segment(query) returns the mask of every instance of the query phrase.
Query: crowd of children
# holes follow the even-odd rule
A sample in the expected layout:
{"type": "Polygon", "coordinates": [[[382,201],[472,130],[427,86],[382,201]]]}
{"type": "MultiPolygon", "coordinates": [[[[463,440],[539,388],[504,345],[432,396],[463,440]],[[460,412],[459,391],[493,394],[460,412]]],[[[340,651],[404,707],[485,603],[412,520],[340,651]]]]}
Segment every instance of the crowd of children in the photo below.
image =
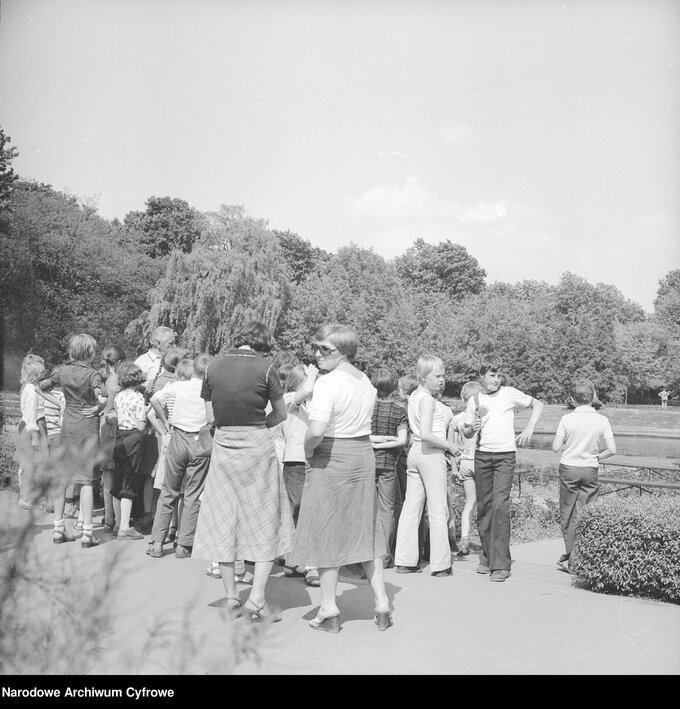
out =
{"type": "MultiPolygon", "coordinates": [[[[28,508],[41,502],[54,512],[53,543],[59,544],[79,538],[66,529],[65,518],[73,518],[83,549],[102,542],[93,532],[94,486],[99,479],[103,508],[102,530],[120,541],[141,540],[152,534],[146,552],[152,558],[162,558],[165,543],[173,543],[176,558],[190,558],[203,488],[210,465],[212,441],[200,388],[211,357],[176,348],[174,331],[159,327],[152,335],[152,348],[132,363],[119,345],[104,348],[99,369],[94,366],[96,343],[88,334],[75,335],[69,343],[69,360],[47,374],[43,358],[29,353],[22,363],[17,455],[19,463],[19,504],[28,508]],[[143,530],[139,520],[152,520],[143,530]]],[[[539,400],[505,383],[500,360],[485,356],[478,371],[479,378],[465,383],[459,391],[464,409],[455,415],[441,400],[446,379],[443,360],[431,354],[419,357],[414,372],[401,377],[391,368],[376,369],[371,380],[377,392],[370,439],[376,458],[376,522],[388,544],[382,565],[399,573],[419,573],[423,569],[424,537],[429,537],[426,552],[433,577],[444,577],[452,574],[451,552],[466,557],[471,551],[470,533],[474,509],[481,546],[478,573],[489,574],[492,581],[505,581],[510,575],[510,497],[517,446],[529,443],[544,406],[539,400]],[[455,480],[464,499],[457,544],[452,546],[451,491],[455,480]],[[519,408],[532,408],[530,420],[519,436],[514,433],[514,411],[519,408]]],[[[558,563],[567,566],[573,546],[577,511],[597,497],[599,461],[617,452],[609,421],[595,411],[596,393],[590,380],[578,380],[569,389],[573,412],[561,418],[552,449],[563,453],[559,464],[561,524],[566,548],[558,563]]],[[[308,424],[307,408],[320,372],[314,364],[304,365],[291,353],[280,353],[273,359],[283,388],[287,419],[271,431],[295,525],[300,507],[308,466],[303,447],[308,424]]],[[[308,585],[319,586],[318,569],[292,566],[280,559],[286,576],[302,576],[308,585]]],[[[236,564],[237,580],[249,582],[242,560],[236,564]]],[[[221,578],[216,561],[206,570],[209,576],[221,578]]]]}

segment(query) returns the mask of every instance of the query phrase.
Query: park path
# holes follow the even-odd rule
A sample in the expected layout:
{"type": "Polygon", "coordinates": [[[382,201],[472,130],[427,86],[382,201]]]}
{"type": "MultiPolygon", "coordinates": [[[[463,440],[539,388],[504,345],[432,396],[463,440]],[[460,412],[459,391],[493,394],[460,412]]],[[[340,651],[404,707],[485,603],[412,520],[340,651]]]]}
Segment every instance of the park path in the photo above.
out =
{"type": "MultiPolygon", "coordinates": [[[[649,600],[601,595],[581,589],[555,563],[562,550],[561,539],[513,545],[512,577],[502,584],[476,573],[477,557],[455,558],[453,576],[433,579],[427,567],[421,574],[399,575],[392,569],[386,571],[386,585],[394,610],[394,626],[381,634],[372,623],[372,595],[368,584],[345,579],[339,584],[342,631],[336,635],[313,631],[306,625],[318,609],[320,590],[306,586],[301,578],[284,578],[281,567],[274,567],[267,594],[284,619],[281,623],[247,627],[241,618],[229,623],[222,606],[224,594],[221,582],[205,576],[206,562],[196,558],[177,560],[169,549],[161,560],[145,555],[146,541],[119,542],[100,531],[105,544],[83,551],[78,543],[55,546],[51,543],[51,516],[39,512],[35,518],[31,543],[42,564],[54,563],[90,578],[90,592],[97,593],[103,578],[116,579],[106,604],[111,623],[109,631],[101,634],[102,656],[87,670],[90,675],[157,675],[282,674],[316,675],[327,674],[377,675],[424,674],[680,674],[680,606],[649,600]]],[[[17,507],[15,493],[0,493],[0,523],[6,533],[29,521],[29,513],[17,507]]],[[[247,598],[248,586],[240,586],[242,598],[247,598]]],[[[5,546],[2,557],[12,552],[5,546]]]]}

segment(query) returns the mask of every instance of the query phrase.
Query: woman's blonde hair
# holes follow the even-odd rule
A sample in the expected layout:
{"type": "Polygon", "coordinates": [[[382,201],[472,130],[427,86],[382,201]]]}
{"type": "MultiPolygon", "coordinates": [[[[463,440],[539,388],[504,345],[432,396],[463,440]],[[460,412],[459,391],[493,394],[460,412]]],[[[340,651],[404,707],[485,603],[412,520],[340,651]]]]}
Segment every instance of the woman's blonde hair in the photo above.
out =
{"type": "Polygon", "coordinates": [[[423,355],[418,359],[416,367],[416,373],[420,382],[424,381],[426,377],[430,374],[435,367],[439,365],[443,367],[444,365],[443,361],[438,356],[427,354],[428,355],[423,355]]]}
{"type": "Polygon", "coordinates": [[[70,337],[68,348],[69,359],[73,362],[91,362],[94,360],[97,344],[95,339],[88,334],[82,333],[70,337]]]}

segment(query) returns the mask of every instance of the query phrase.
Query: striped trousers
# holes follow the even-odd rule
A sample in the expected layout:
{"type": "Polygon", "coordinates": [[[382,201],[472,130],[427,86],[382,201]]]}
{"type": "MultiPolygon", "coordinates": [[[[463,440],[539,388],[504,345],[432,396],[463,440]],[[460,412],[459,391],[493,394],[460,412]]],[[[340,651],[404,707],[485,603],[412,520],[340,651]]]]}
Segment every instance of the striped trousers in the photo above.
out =
{"type": "Polygon", "coordinates": [[[483,550],[484,559],[491,570],[510,570],[511,565],[510,548],[510,494],[516,459],[516,452],[487,452],[475,450],[475,472],[474,476],[477,496],[477,526],[483,550]]]}

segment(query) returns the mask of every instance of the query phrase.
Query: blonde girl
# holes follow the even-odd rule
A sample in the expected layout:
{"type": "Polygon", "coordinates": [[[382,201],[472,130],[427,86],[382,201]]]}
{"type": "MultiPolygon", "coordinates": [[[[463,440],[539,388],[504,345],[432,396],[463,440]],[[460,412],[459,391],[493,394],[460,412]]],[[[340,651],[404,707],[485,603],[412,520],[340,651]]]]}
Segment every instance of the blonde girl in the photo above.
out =
{"type": "Polygon", "coordinates": [[[413,435],[407,461],[407,479],[406,496],[399,520],[395,556],[396,573],[417,573],[421,571],[418,564],[419,557],[418,528],[426,497],[430,532],[430,558],[431,574],[436,577],[451,575],[451,556],[447,525],[449,513],[447,502],[447,467],[446,454],[456,455],[458,449],[451,439],[453,412],[439,400],[445,386],[445,369],[441,359],[433,355],[424,355],[419,358],[416,369],[419,386],[410,396],[407,409],[410,428],[413,435]]]}

